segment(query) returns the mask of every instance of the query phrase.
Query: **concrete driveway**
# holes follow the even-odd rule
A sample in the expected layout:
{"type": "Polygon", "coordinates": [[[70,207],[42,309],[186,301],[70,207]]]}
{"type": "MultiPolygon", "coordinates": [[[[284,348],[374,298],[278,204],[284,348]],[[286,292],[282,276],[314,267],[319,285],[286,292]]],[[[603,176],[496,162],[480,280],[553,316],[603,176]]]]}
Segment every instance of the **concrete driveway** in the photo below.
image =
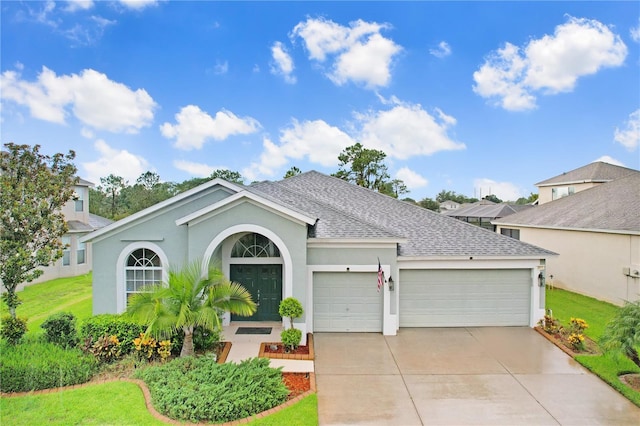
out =
{"type": "Polygon", "coordinates": [[[354,424],[433,425],[640,425],[640,409],[530,328],[498,328],[401,329],[397,336],[363,333],[314,333],[315,365],[320,425],[354,424]]]}

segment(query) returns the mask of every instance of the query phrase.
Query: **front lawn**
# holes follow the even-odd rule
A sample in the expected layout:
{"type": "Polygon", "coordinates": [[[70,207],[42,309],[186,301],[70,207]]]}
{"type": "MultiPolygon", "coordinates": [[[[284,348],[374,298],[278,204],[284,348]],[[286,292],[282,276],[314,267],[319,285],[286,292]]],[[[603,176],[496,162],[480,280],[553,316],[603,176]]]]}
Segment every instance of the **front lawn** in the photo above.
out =
{"type": "MultiPolygon", "coordinates": [[[[551,309],[553,315],[564,327],[568,326],[571,318],[583,318],[590,326],[583,333],[597,342],[601,336],[607,324],[615,315],[620,307],[575,293],[559,289],[546,290],[547,309],[551,309]]],[[[628,359],[620,355],[609,354],[601,355],[579,355],[575,357],[577,361],[609,384],[638,406],[640,406],[640,392],[634,390],[622,383],[618,376],[627,373],[640,373],[640,368],[628,359]]]]}

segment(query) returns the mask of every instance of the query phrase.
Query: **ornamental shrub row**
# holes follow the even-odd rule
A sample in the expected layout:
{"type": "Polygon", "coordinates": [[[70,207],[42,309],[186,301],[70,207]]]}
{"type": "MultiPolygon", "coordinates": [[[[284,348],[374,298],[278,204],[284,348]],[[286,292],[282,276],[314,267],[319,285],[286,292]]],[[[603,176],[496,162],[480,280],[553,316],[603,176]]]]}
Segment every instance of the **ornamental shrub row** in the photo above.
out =
{"type": "Polygon", "coordinates": [[[150,367],[136,373],[137,377],[143,380],[149,387],[156,409],[171,418],[179,421],[202,422],[225,422],[247,417],[272,408],[286,401],[289,392],[282,380],[281,370],[269,367],[269,360],[265,358],[254,358],[243,361],[239,364],[230,363],[218,364],[209,357],[188,357],[175,359],[163,365],[150,367]]]}
{"type": "Polygon", "coordinates": [[[85,355],[78,349],[64,349],[52,343],[28,342],[17,345],[11,345],[1,342],[0,349],[2,356],[0,363],[0,391],[5,392],[21,392],[45,389],[84,383],[89,381],[98,368],[98,361],[89,355],[85,355]]]}
{"type": "Polygon", "coordinates": [[[128,354],[134,351],[134,345],[133,340],[139,337],[140,333],[145,333],[146,327],[132,321],[121,315],[111,314],[100,314],[87,319],[80,325],[80,339],[86,343],[89,338],[93,344],[104,336],[117,336],[120,343],[120,350],[122,355],[128,354]]]}

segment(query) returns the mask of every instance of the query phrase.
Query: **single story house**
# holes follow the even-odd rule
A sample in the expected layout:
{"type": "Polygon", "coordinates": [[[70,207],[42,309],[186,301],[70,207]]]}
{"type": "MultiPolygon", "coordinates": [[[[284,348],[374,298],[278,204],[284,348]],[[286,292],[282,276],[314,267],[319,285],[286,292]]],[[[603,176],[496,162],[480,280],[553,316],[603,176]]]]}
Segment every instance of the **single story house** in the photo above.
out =
{"type": "Polygon", "coordinates": [[[489,200],[483,200],[474,203],[464,205],[456,210],[445,211],[441,214],[451,217],[494,231],[496,230],[493,221],[532,207],[532,205],[522,205],[503,203],[495,203],[489,200]]]}
{"type": "Polygon", "coordinates": [[[262,182],[244,186],[215,179],[87,235],[82,241],[93,243],[93,313],[117,313],[125,311],[128,297],[167,276],[167,270],[193,260],[201,261],[204,274],[212,261],[232,280],[242,283],[259,303],[258,312],[251,318],[225,316],[224,320],[279,321],[278,304],[284,298],[293,296],[303,303],[305,314],[295,326],[305,332],[379,332],[394,336],[399,327],[534,326],[545,313],[544,294],[539,277],[543,276],[546,259],[556,254],[547,250],[515,240],[318,172],[312,171],[275,182],[262,182]],[[384,272],[384,285],[379,289],[377,283],[379,266],[384,272]]]}
{"type": "Polygon", "coordinates": [[[549,258],[547,265],[547,280],[556,286],[620,305],[627,301],[634,301],[640,299],[640,171],[603,163],[592,164],[542,182],[540,192],[541,204],[533,208],[498,220],[493,222],[501,233],[513,236],[531,244],[541,245],[558,253],[559,257],[549,258]],[[547,198],[562,192],[567,194],[550,202],[547,198]]]}

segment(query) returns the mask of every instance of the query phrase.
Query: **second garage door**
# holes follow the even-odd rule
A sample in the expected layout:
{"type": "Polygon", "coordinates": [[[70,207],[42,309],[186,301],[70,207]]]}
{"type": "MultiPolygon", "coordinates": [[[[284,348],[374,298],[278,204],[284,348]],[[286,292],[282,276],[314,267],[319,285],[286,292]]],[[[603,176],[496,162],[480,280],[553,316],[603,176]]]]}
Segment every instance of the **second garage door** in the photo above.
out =
{"type": "Polygon", "coordinates": [[[382,305],[383,295],[377,291],[377,273],[343,272],[315,272],[313,276],[313,332],[382,332],[382,305]]]}
{"type": "Polygon", "coordinates": [[[510,269],[506,270],[400,270],[400,327],[507,326],[529,326],[531,282],[531,272],[527,269],[510,269]]]}

